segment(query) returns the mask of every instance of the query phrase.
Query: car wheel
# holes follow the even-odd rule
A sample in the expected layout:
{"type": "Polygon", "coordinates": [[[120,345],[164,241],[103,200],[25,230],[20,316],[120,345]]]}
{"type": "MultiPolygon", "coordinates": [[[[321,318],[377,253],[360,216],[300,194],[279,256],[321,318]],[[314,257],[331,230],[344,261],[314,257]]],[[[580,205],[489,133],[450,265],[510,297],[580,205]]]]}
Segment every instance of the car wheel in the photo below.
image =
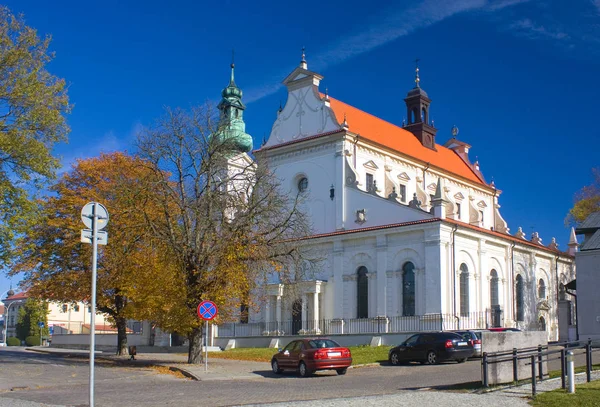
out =
{"type": "Polygon", "coordinates": [[[434,365],[438,363],[438,361],[437,354],[433,351],[429,351],[427,354],[427,358],[426,363],[432,365],[434,365]]]}
{"type": "Polygon", "coordinates": [[[464,359],[458,359],[457,362],[460,363],[465,363],[467,360],[467,358],[462,358],[464,359]]]}
{"type": "Polygon", "coordinates": [[[276,374],[280,374],[282,373],[282,369],[280,369],[278,364],[277,360],[273,359],[271,364],[272,368],[272,371],[276,374]]]}
{"type": "Polygon", "coordinates": [[[338,375],[345,375],[347,371],[347,368],[344,368],[340,369],[336,369],[338,375]]]}
{"type": "Polygon", "coordinates": [[[301,377],[307,377],[311,375],[313,373],[307,368],[306,364],[302,361],[299,366],[299,373],[301,377]]]}
{"type": "Polygon", "coordinates": [[[397,352],[392,352],[390,355],[390,356],[389,360],[392,365],[397,366],[400,364],[400,360],[399,356],[397,352]]]}

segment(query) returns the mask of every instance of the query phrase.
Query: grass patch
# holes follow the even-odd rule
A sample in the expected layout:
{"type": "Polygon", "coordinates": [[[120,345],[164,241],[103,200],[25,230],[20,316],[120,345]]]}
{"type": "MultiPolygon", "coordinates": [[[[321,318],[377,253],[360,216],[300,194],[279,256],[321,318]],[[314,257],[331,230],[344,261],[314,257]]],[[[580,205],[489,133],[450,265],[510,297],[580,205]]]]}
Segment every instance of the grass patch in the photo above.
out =
{"type": "MultiPolygon", "coordinates": [[[[549,372],[549,377],[552,378],[556,378],[561,376],[561,370],[554,370],[549,372]]],[[[575,368],[575,373],[582,373],[586,372],[586,366],[580,366],[575,368]]],[[[596,365],[592,365],[592,371],[596,370],[600,370],[600,364],[594,364],[596,365]]]]}
{"type": "MultiPolygon", "coordinates": [[[[240,360],[264,362],[270,362],[273,355],[277,353],[277,349],[269,348],[236,348],[220,352],[209,352],[211,358],[240,360]]],[[[358,365],[372,363],[377,363],[386,362],[388,357],[388,352],[391,347],[387,346],[373,347],[367,346],[349,347],[353,360],[353,365],[358,365]]]]}
{"type": "Polygon", "coordinates": [[[592,407],[600,405],[600,381],[594,381],[589,383],[577,385],[575,393],[571,394],[567,393],[566,390],[560,389],[540,394],[533,400],[529,403],[535,407],[562,407],[567,406],[571,407],[575,406],[580,407],[592,407]]]}

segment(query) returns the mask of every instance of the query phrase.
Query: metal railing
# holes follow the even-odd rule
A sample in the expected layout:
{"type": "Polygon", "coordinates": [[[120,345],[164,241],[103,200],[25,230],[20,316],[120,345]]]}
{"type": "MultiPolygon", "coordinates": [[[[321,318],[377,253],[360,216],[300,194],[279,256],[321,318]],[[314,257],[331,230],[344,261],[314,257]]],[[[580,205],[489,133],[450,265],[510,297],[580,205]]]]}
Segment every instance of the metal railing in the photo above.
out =
{"type": "Polygon", "coordinates": [[[483,352],[481,364],[482,364],[482,383],[484,387],[489,387],[489,368],[491,364],[506,363],[512,363],[513,377],[513,382],[517,382],[520,380],[531,379],[532,387],[532,395],[535,396],[537,392],[537,380],[544,381],[543,365],[545,357],[547,363],[554,356],[555,360],[560,359],[561,363],[561,388],[566,389],[566,378],[567,370],[566,355],[567,351],[579,349],[585,349],[586,381],[590,382],[593,363],[592,359],[593,347],[600,347],[600,341],[595,342],[589,339],[584,344],[580,341],[572,342],[564,342],[552,344],[551,347],[561,347],[561,349],[549,349],[549,346],[538,345],[537,347],[525,348],[518,349],[514,347],[511,351],[491,352],[493,353],[483,352]],[[525,361],[525,363],[531,366],[531,376],[519,378],[519,361],[525,361]]]}
{"type": "Polygon", "coordinates": [[[450,314],[427,314],[423,315],[365,318],[324,319],[316,320],[293,320],[246,323],[219,323],[218,337],[282,336],[304,335],[361,334],[401,333],[409,332],[478,329],[485,329],[493,326],[493,311],[472,312],[462,316],[457,316],[450,314]]]}

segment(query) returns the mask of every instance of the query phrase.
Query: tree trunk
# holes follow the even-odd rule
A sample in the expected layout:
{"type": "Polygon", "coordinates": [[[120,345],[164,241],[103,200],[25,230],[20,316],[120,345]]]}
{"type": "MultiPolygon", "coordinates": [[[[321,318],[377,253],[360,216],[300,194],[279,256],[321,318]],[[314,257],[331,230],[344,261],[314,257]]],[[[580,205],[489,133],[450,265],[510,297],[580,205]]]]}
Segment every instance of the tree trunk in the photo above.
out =
{"type": "Polygon", "coordinates": [[[193,364],[199,364],[203,362],[202,351],[202,326],[198,326],[200,327],[193,328],[192,332],[188,336],[189,343],[188,358],[188,363],[193,364]]]}
{"type": "Polygon", "coordinates": [[[117,317],[119,318],[115,318],[115,321],[117,329],[118,336],[117,340],[118,344],[117,349],[117,355],[128,355],[127,338],[127,333],[126,331],[127,327],[127,323],[126,319],[122,317],[117,317]]]}

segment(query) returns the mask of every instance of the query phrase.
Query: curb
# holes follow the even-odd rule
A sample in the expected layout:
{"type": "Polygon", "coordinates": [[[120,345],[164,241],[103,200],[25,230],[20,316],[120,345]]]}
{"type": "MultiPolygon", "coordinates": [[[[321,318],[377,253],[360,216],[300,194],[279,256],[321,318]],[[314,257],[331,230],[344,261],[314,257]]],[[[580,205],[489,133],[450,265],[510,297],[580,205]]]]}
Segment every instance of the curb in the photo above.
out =
{"type": "Polygon", "coordinates": [[[163,366],[168,367],[169,370],[174,372],[178,372],[187,377],[195,381],[201,381],[201,379],[191,372],[183,368],[167,365],[160,365],[163,366]]]}

